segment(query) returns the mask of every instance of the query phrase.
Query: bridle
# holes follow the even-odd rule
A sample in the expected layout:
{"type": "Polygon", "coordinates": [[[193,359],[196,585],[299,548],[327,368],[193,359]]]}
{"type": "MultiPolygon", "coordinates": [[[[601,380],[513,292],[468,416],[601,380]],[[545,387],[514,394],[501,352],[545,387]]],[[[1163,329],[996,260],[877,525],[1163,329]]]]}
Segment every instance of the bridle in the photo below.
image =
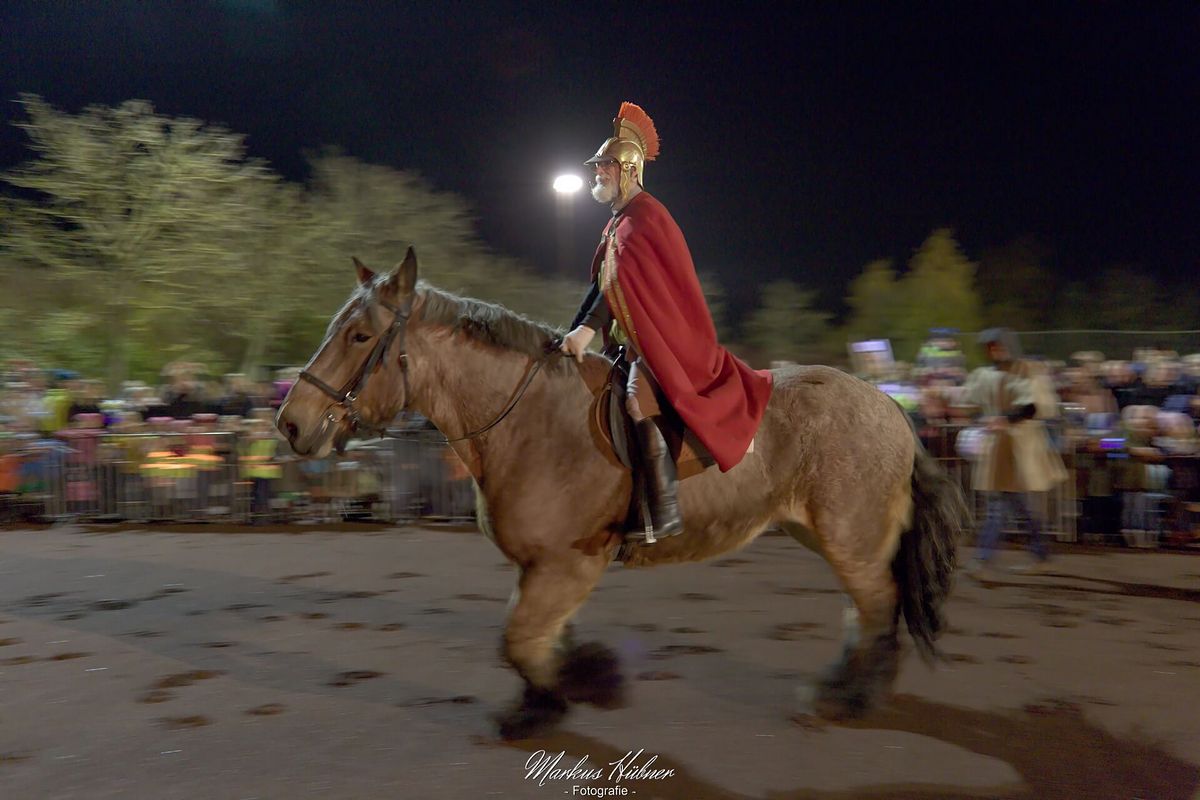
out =
{"type": "Polygon", "coordinates": [[[340,407],[343,411],[342,419],[348,421],[353,432],[364,431],[387,436],[387,430],[381,426],[366,424],[354,404],[365,387],[369,378],[383,361],[393,341],[397,341],[400,352],[399,359],[404,388],[404,404],[401,411],[407,409],[410,397],[408,384],[407,355],[404,349],[406,326],[412,310],[412,296],[400,307],[379,298],[375,301],[393,314],[393,321],[385,333],[380,336],[368,357],[357,372],[338,390],[333,389],[330,385],[306,369],[300,372],[298,378],[308,382],[334,401],[324,412],[324,425],[336,424],[338,420],[333,409],[340,407]]]}
{"type": "MultiPolygon", "coordinates": [[[[324,411],[323,426],[339,423],[333,411],[339,407],[343,410],[343,420],[348,421],[353,432],[363,431],[384,438],[400,438],[402,434],[394,433],[383,425],[366,423],[354,405],[371,376],[383,361],[394,340],[400,352],[398,358],[403,382],[404,398],[401,413],[407,411],[410,400],[408,377],[408,355],[404,348],[407,324],[412,312],[413,300],[411,294],[404,304],[397,306],[377,297],[377,303],[393,314],[393,321],[385,333],[380,336],[370,354],[358,371],[338,391],[305,368],[299,373],[298,378],[311,384],[333,401],[324,411]]],[[[543,356],[538,359],[504,410],[487,425],[454,439],[447,439],[447,443],[473,439],[489,431],[505,419],[522,398],[534,378],[549,358],[559,354],[557,343],[549,343],[543,356]]]]}

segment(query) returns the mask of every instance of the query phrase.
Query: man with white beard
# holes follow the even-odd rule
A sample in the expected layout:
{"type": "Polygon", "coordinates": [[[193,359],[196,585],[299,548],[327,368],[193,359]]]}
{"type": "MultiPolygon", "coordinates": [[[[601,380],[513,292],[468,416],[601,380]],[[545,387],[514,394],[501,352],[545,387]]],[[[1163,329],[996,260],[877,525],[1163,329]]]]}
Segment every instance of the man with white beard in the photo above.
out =
{"type": "Polygon", "coordinates": [[[626,405],[634,422],[646,477],[652,532],[629,532],[626,536],[649,543],[684,530],[676,496],[675,460],[664,436],[664,405],[668,405],[725,472],[734,467],[749,450],[771,392],[771,373],[753,370],[720,346],[684,236],[664,205],[644,190],[644,165],[659,155],[659,140],[653,121],[638,105],[625,102],[613,122],[613,134],[586,163],[594,169],[593,199],[611,207],[613,218],[605,227],[590,268],[592,285],[560,348],[580,360],[598,330],[603,332],[606,352],[612,353],[618,344],[629,367],[626,405]]]}

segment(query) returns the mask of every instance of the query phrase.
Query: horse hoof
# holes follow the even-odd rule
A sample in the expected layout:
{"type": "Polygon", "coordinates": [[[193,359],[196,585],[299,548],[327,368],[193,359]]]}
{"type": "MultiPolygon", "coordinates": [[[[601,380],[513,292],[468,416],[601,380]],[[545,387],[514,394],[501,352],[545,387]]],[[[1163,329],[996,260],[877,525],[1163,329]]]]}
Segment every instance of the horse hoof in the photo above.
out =
{"type": "Polygon", "coordinates": [[[894,634],[877,637],[867,648],[847,649],[839,663],[833,666],[815,684],[812,704],[814,713],[828,720],[844,720],[859,719],[889,699],[897,675],[899,663],[899,644],[894,634]]]}
{"type": "Polygon", "coordinates": [[[812,714],[829,721],[847,721],[863,718],[877,703],[879,698],[860,683],[856,684],[840,676],[831,676],[818,681],[814,689],[811,702],[812,714]]]}
{"type": "Polygon", "coordinates": [[[501,738],[508,741],[530,738],[552,730],[566,714],[569,705],[561,694],[555,692],[527,687],[518,706],[502,716],[497,717],[498,731],[501,738]]]}
{"type": "Polygon", "coordinates": [[[572,702],[589,704],[602,709],[614,709],[626,706],[625,681],[620,671],[618,658],[612,650],[598,642],[588,642],[573,648],[567,653],[559,672],[559,685],[566,698],[572,702]]]}
{"type": "Polygon", "coordinates": [[[841,722],[861,719],[870,708],[863,702],[863,698],[835,698],[818,696],[812,703],[812,711],[814,716],[829,722],[841,722]]]}

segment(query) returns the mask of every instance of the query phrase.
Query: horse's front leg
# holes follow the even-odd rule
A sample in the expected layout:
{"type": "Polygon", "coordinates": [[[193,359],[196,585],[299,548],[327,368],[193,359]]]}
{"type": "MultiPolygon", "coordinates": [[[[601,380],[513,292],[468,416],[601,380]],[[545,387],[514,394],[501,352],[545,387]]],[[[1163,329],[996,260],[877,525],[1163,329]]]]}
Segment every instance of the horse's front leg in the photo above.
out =
{"type": "Polygon", "coordinates": [[[509,617],[504,637],[503,655],[525,681],[524,690],[516,706],[498,718],[500,734],[505,739],[527,738],[553,727],[565,716],[569,702],[590,702],[610,708],[617,703],[621,687],[615,656],[597,644],[573,645],[564,634],[567,624],[597,583],[608,562],[607,554],[585,555],[575,551],[554,554],[523,569],[519,585],[519,595],[509,617]]]}

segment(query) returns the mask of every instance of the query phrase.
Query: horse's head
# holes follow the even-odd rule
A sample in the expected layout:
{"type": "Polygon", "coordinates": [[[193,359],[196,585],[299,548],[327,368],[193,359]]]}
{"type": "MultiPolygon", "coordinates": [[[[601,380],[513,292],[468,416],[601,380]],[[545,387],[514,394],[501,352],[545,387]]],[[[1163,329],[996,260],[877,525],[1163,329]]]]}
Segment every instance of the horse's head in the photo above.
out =
{"type": "Polygon", "coordinates": [[[417,260],[410,247],[403,262],[387,275],[377,275],[354,258],[359,284],[344,307],[333,317],[323,342],[285,398],[276,418],[276,425],[298,455],[322,458],[335,447],[340,450],[356,430],[380,429],[409,403],[407,379],[406,342],[407,322],[416,298],[417,260]]]}

